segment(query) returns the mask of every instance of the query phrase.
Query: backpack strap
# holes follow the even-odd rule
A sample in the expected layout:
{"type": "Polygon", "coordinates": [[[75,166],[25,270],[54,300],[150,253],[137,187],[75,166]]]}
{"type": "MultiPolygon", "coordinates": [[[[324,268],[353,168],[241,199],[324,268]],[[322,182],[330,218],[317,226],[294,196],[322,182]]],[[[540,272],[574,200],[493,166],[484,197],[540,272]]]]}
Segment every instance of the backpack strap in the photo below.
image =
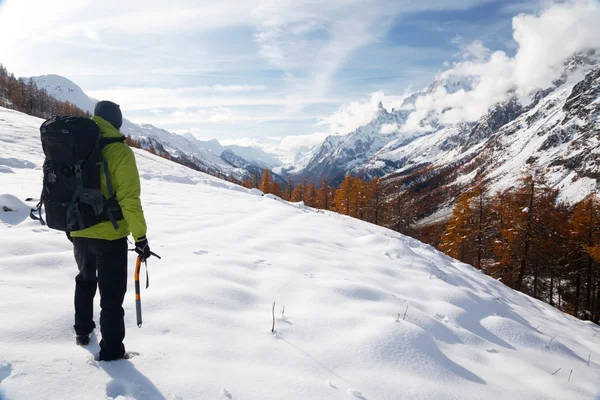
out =
{"type": "Polygon", "coordinates": [[[76,221],[79,225],[79,229],[81,230],[85,229],[85,225],[79,209],[77,200],[79,199],[83,190],[83,178],[81,166],[83,162],[81,159],[74,164],[75,170],[76,182],[76,186],[71,200],[67,207],[67,227],[70,231],[74,226],[76,221]]]}
{"type": "Polygon", "coordinates": [[[45,226],[46,224],[41,214],[42,214],[42,209],[41,211],[42,206],[42,202],[41,198],[39,202],[36,206],[36,207],[31,209],[30,214],[30,218],[34,220],[39,221],[42,226],[45,226]],[[34,214],[38,214],[37,216],[34,214]]]}
{"type": "MultiPolygon", "coordinates": [[[[117,218],[122,220],[123,215],[120,207],[116,199],[116,195],[114,191],[111,178],[108,167],[108,163],[104,158],[102,162],[106,180],[108,194],[108,198],[105,205],[104,212],[103,212],[113,226],[115,230],[119,228],[117,221],[117,218]]],[[[119,137],[105,138],[100,138],[100,150],[112,143],[124,143],[125,139],[124,135],[119,137]]]]}

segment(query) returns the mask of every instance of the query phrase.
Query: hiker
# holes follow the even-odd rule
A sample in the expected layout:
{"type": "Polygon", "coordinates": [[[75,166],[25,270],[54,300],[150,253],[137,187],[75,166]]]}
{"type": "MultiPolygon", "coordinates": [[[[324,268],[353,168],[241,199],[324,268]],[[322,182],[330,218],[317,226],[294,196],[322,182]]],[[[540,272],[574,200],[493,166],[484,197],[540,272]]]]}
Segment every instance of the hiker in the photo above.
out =
{"type": "Polygon", "coordinates": [[[140,180],[133,151],[124,143],[124,138],[119,130],[122,125],[122,115],[119,105],[109,101],[101,101],[96,104],[92,119],[99,127],[101,134],[101,140],[110,139],[111,143],[102,147],[102,155],[108,166],[108,177],[101,173],[100,186],[104,198],[109,198],[114,191],[122,217],[120,220],[106,220],[88,228],[67,233],[67,237],[73,242],[75,259],[80,272],[76,277],[75,300],[75,320],[76,344],[84,346],[89,344],[90,336],[95,328],[93,317],[93,301],[98,286],[100,291],[100,328],[102,336],[100,351],[95,357],[98,361],[118,360],[127,356],[123,342],[125,336],[124,311],[122,306],[127,288],[128,237],[131,232],[135,242],[135,250],[144,262],[151,254],[146,235],[146,224],[140,198],[140,180]],[[110,181],[107,187],[107,177],[110,181]]]}

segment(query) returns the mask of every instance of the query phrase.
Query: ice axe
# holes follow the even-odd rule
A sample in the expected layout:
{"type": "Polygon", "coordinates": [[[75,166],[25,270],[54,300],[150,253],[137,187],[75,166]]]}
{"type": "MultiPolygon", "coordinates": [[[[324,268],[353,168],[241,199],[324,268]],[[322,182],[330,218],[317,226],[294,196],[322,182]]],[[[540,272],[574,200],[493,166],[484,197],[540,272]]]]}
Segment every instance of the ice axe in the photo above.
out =
{"type": "MultiPolygon", "coordinates": [[[[146,266],[146,290],[149,286],[149,279],[148,275],[147,262],[146,260],[142,261],[142,257],[138,256],[136,261],[136,265],[134,274],[135,286],[136,315],[138,329],[142,327],[142,317],[141,298],[139,277],[142,263],[143,261],[146,266]]],[[[161,257],[155,253],[151,252],[151,254],[161,260],[161,257]]],[[[129,251],[135,251],[134,249],[129,251]]]]}

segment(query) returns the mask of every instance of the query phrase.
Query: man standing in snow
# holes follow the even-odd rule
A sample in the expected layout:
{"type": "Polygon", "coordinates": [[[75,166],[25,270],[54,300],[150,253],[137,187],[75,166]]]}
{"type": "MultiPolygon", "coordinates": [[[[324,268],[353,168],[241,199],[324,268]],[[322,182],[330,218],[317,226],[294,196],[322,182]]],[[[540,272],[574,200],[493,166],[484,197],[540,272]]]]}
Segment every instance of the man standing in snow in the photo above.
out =
{"type": "MultiPolygon", "coordinates": [[[[152,255],[146,237],[146,224],[140,198],[140,179],[133,152],[123,141],[107,145],[102,150],[102,155],[108,164],[108,177],[101,173],[101,190],[105,198],[109,197],[107,181],[109,177],[124,218],[117,222],[117,230],[110,221],[105,221],[86,229],[69,233],[74,246],[74,254],[79,270],[76,280],[75,299],[75,320],[76,344],[84,346],[88,344],[95,325],[93,318],[93,302],[98,286],[100,291],[100,328],[102,336],[100,351],[95,358],[99,361],[108,361],[122,359],[126,354],[123,342],[125,336],[124,311],[122,306],[127,287],[128,237],[131,232],[135,240],[135,250],[144,261],[152,255]]],[[[123,138],[119,130],[122,124],[122,115],[119,105],[109,101],[101,101],[96,105],[92,119],[99,127],[103,138],[123,138]]]]}

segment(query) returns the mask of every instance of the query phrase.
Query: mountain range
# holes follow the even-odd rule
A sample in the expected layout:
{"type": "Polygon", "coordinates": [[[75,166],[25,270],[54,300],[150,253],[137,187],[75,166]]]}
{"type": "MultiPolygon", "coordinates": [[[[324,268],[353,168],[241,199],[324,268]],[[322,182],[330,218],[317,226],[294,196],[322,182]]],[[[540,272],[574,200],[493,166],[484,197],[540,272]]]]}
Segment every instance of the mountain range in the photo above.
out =
{"type": "MultiPolygon", "coordinates": [[[[148,124],[137,124],[125,119],[122,131],[140,141],[146,147],[154,147],[158,153],[165,152],[203,171],[240,181],[245,177],[258,175],[265,167],[275,171],[276,180],[292,179],[297,182],[304,178],[315,183],[324,178],[334,185],[339,183],[347,173],[369,179],[380,176],[389,193],[409,190],[418,183],[419,195],[413,200],[420,201],[427,197],[436,197],[436,201],[420,214],[417,219],[445,218],[457,194],[477,181],[486,181],[494,192],[512,187],[525,169],[544,171],[549,185],[560,190],[561,200],[577,201],[596,188],[600,172],[599,156],[600,126],[598,122],[600,111],[600,64],[595,51],[570,57],[565,64],[562,75],[549,86],[524,99],[511,92],[505,95],[506,100],[495,104],[479,120],[449,124],[442,122],[450,107],[439,113],[429,112],[410,130],[406,122],[412,117],[420,98],[441,90],[446,93],[471,92],[477,83],[476,78],[469,76],[440,76],[428,87],[405,98],[400,107],[389,110],[380,102],[375,117],[366,124],[345,135],[330,135],[321,144],[293,157],[293,164],[284,164],[274,155],[254,147],[222,146],[218,140],[202,141],[190,134],[178,135],[148,124]],[[443,174],[443,183],[437,182],[443,174]]],[[[53,96],[73,103],[85,110],[92,110],[96,100],[90,98],[73,82],[56,74],[31,78],[38,87],[44,87],[53,96]]]]}
{"type": "Polygon", "coordinates": [[[573,56],[565,63],[562,75],[551,86],[539,91],[525,101],[508,92],[507,100],[494,105],[478,121],[449,124],[439,123],[446,110],[440,114],[430,113],[419,122],[421,130],[405,130],[407,120],[414,111],[414,105],[418,98],[442,87],[448,93],[472,90],[473,78],[437,80],[424,91],[409,96],[398,109],[387,110],[380,102],[375,119],[345,136],[330,135],[323,143],[312,150],[304,165],[288,170],[296,176],[306,178],[310,181],[320,181],[323,177],[335,184],[339,183],[347,173],[365,178],[382,177],[386,186],[406,190],[418,182],[421,187],[430,189],[421,192],[431,196],[431,191],[446,192],[421,218],[441,210],[447,211],[455,198],[451,193],[456,193],[478,181],[485,181],[494,192],[511,187],[525,169],[543,171],[549,185],[560,190],[560,198],[569,202],[580,200],[596,188],[600,173],[600,121],[600,65],[594,52],[573,56]],[[432,183],[443,172],[444,183],[432,183]]]}
{"type": "MultiPolygon", "coordinates": [[[[223,146],[216,139],[209,141],[202,141],[189,134],[179,135],[149,124],[138,124],[124,118],[121,132],[132,137],[139,142],[146,148],[152,147],[160,154],[166,154],[181,160],[187,165],[211,174],[239,181],[260,174],[264,168],[272,169],[281,165],[276,156],[265,153],[262,149],[240,146],[223,146]]],[[[44,75],[27,78],[35,83],[38,88],[44,88],[52,96],[60,100],[69,102],[92,114],[97,101],[86,94],[78,85],[66,78],[58,75],[44,75]]]]}

